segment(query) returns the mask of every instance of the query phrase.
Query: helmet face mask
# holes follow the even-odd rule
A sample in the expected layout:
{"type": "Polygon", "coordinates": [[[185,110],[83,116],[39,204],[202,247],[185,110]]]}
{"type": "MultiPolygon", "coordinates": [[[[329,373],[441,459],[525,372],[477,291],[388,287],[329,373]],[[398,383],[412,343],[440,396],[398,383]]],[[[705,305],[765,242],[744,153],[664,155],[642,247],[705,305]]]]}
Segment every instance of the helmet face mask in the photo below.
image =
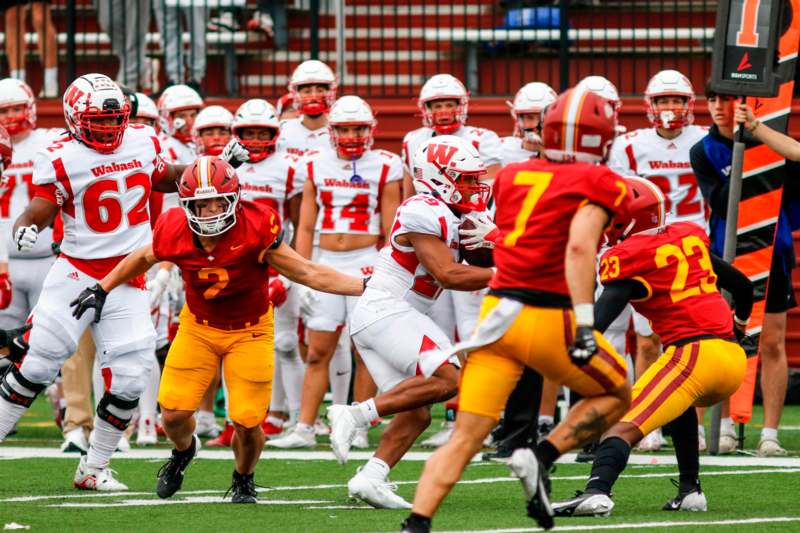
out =
{"type": "Polygon", "coordinates": [[[227,162],[212,156],[203,156],[198,159],[184,171],[178,186],[178,190],[181,206],[186,214],[190,229],[198,235],[208,237],[221,235],[235,225],[240,195],[238,178],[234,170],[227,162]]]}
{"type": "Polygon", "coordinates": [[[275,152],[279,130],[273,128],[257,126],[240,127],[235,130],[235,134],[241,143],[249,152],[251,162],[257,162],[265,159],[275,152]]]}
{"type": "Polygon", "coordinates": [[[63,96],[63,107],[65,120],[72,137],[86,146],[100,153],[113,153],[122,142],[130,113],[130,104],[116,83],[103,74],[88,74],[79,77],[69,85],[63,96]]]}
{"type": "Polygon", "coordinates": [[[331,90],[329,86],[324,84],[307,84],[298,86],[296,93],[296,98],[293,99],[295,107],[301,114],[313,117],[317,117],[329,111],[331,104],[334,99],[331,95],[331,90]]]}
{"type": "Polygon", "coordinates": [[[199,155],[220,155],[231,137],[231,129],[234,117],[226,108],[218,105],[205,107],[192,121],[192,140],[199,155]]]}
{"type": "Polygon", "coordinates": [[[323,62],[316,60],[308,60],[300,64],[291,75],[288,87],[293,104],[300,114],[307,115],[314,118],[328,112],[336,98],[337,80],[331,69],[323,62]]]}
{"type": "Polygon", "coordinates": [[[654,75],[650,80],[645,91],[644,98],[646,105],[648,118],[654,127],[668,129],[678,129],[693,123],[694,117],[693,113],[695,97],[694,89],[690,81],[677,70],[663,70],[654,75]],[[682,106],[675,105],[675,98],[680,98],[684,101],[682,106]],[[673,101],[673,105],[665,105],[664,99],[673,101]]]}
{"type": "Polygon", "coordinates": [[[454,136],[436,136],[416,150],[413,159],[413,185],[418,193],[432,195],[456,210],[464,212],[485,210],[491,190],[487,184],[480,182],[480,178],[487,173],[485,165],[481,160],[477,151],[472,144],[454,136]]]}
{"type": "Polygon", "coordinates": [[[36,127],[37,117],[36,102],[32,90],[25,82],[12,78],[0,79],[0,125],[5,127],[9,135],[14,136],[21,134],[36,127]]]}
{"type": "Polygon", "coordinates": [[[193,123],[195,118],[204,105],[203,100],[197,92],[189,86],[180,84],[168,87],[160,97],[157,104],[161,128],[168,136],[174,137],[179,141],[187,145],[192,139],[192,133],[193,123]]]}
{"type": "Polygon", "coordinates": [[[232,133],[250,153],[250,162],[257,162],[265,159],[275,152],[280,130],[280,125],[275,108],[268,101],[261,99],[252,99],[245,102],[236,110],[231,127],[232,133]]]}
{"type": "Polygon", "coordinates": [[[358,158],[371,148],[374,141],[374,131],[377,125],[373,112],[368,103],[359,97],[351,95],[345,95],[338,99],[332,107],[328,117],[330,139],[332,147],[340,157],[349,158],[358,158]]]}
{"type": "Polygon", "coordinates": [[[450,135],[467,123],[469,97],[465,87],[457,78],[448,74],[438,74],[431,77],[422,87],[418,101],[418,105],[423,119],[423,126],[434,129],[438,135],[450,135]]]}
{"type": "Polygon", "coordinates": [[[210,126],[199,131],[199,138],[200,142],[197,148],[205,155],[212,155],[217,156],[221,154],[231,137],[230,129],[220,126],[210,126]]]}
{"type": "Polygon", "coordinates": [[[506,102],[510,109],[511,115],[514,120],[514,135],[532,144],[540,146],[542,142],[541,137],[542,115],[547,106],[557,99],[557,93],[548,85],[541,82],[532,82],[525,85],[517,91],[513,101],[506,102]]]}

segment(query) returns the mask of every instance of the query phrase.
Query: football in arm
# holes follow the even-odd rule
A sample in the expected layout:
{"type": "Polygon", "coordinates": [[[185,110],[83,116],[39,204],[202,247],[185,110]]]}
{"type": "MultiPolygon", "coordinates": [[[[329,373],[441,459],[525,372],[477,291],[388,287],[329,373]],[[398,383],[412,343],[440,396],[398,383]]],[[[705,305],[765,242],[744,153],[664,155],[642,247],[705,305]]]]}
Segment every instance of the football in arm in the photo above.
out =
{"type": "MultiPolygon", "coordinates": [[[[459,245],[460,257],[470,265],[482,267],[490,267],[494,266],[493,257],[493,249],[484,247],[473,250],[466,249],[463,245],[459,245]]],[[[474,223],[469,219],[465,219],[460,225],[460,229],[474,229],[475,227],[474,223]]]]}

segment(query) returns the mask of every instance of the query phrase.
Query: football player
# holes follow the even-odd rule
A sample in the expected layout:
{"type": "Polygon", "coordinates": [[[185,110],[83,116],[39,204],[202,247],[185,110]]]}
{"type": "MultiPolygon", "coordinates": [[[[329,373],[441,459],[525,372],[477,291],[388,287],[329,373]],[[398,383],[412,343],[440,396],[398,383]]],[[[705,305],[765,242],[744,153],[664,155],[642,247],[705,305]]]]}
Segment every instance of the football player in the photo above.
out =
{"type": "Polygon", "coordinates": [[[293,101],[293,97],[291,93],[286,93],[278,99],[275,107],[277,116],[279,121],[282,122],[298,117],[300,114],[294,105],[293,101]]]}
{"type": "Polygon", "coordinates": [[[555,91],[545,83],[539,82],[531,82],[519,89],[514,98],[513,102],[507,102],[514,122],[514,135],[500,138],[502,152],[501,161],[504,166],[511,163],[523,161],[539,156],[542,149],[541,140],[541,120],[543,110],[557,98],[555,91]]]}
{"type": "Polygon", "coordinates": [[[499,234],[495,237],[494,260],[497,269],[481,309],[481,317],[471,339],[442,354],[471,351],[461,374],[459,413],[451,439],[427,461],[414,498],[412,514],[403,522],[403,531],[411,533],[430,532],[431,518],[495,424],[525,365],[534,368],[546,378],[575,390],[584,397],[535,449],[519,448],[511,455],[511,469],[522,482],[528,502],[528,512],[545,530],[553,527],[553,513],[549,503],[548,471],[560,455],[596,437],[622,417],[631,402],[625,362],[593,327],[594,266],[597,248],[607,225],[627,207],[628,191],[623,179],[603,165],[616,130],[616,116],[610,102],[586,89],[574,88],[560,95],[545,113],[542,136],[546,159],[534,159],[502,168],[493,184],[499,234]]]}
{"type": "Polygon", "coordinates": [[[219,105],[213,105],[204,108],[197,115],[192,127],[192,141],[197,151],[197,155],[208,155],[219,156],[222,152],[232,137],[231,128],[233,120],[233,116],[230,111],[219,105]]]}
{"type": "Polygon", "coordinates": [[[282,123],[278,146],[279,151],[284,151],[297,155],[303,155],[307,150],[325,148],[330,145],[327,114],[336,99],[337,81],[333,71],[323,62],[316,60],[309,60],[298,65],[291,75],[288,86],[292,104],[299,114],[297,118],[289,118],[282,123]]]}
{"type": "Polygon", "coordinates": [[[192,140],[192,132],[195,119],[204,105],[203,99],[195,90],[185,84],[171,85],[164,91],[158,100],[158,106],[161,129],[161,135],[159,139],[163,147],[165,160],[172,163],[183,164],[190,164],[197,158],[197,152],[192,140]]]}
{"type": "Polygon", "coordinates": [[[159,142],[152,127],[128,124],[129,106],[118,85],[102,74],[88,74],[75,79],[63,96],[64,116],[70,133],[36,154],[33,179],[36,194],[14,224],[14,245],[18,251],[37,249],[40,228],[50,226],[60,209],[65,229],[60,255],[48,272],[32,320],[29,352],[19,368],[13,365],[0,381],[0,439],[4,438],[41,391],[55,379],[63,362],[74,352],[79,338],[88,326],[99,348],[97,355],[107,385],[97,407],[94,430],[87,455],[81,457],[74,479],[75,487],[87,490],[126,490],[126,486],[115,479],[108,462],[129,423],[153,361],[154,335],[143,279],[135,279],[107,299],[104,317],[73,319],[67,304],[78,296],[82,288],[102,278],[126,254],[151,240],[148,198],[152,189],[172,191],[182,168],[162,162],[159,142]]]}
{"type": "Polygon", "coordinates": [[[130,122],[136,124],[144,124],[154,128],[158,133],[160,130],[160,125],[159,120],[160,118],[158,109],[154,101],[146,94],[137,92],[135,93],[136,103],[137,103],[135,116],[131,116],[130,122]]]}
{"type": "Polygon", "coordinates": [[[270,265],[293,281],[321,290],[355,297],[363,292],[363,278],[344,275],[328,267],[313,263],[301,257],[284,242],[281,220],[271,207],[240,199],[240,186],[236,173],[229,164],[218,158],[204,155],[184,171],[178,186],[181,207],[168,210],[157,222],[152,242],[133,251],[95,285],[86,289],[74,303],[77,318],[91,308],[96,321],[106,312],[115,294],[159,261],[174,262],[181,271],[187,291],[187,304],[183,309],[178,333],[168,352],[159,395],[164,429],[175,445],[170,458],[159,471],[157,493],[162,498],[169,498],[181,487],[185,471],[199,448],[199,440],[194,434],[194,413],[221,364],[229,394],[229,415],[235,425],[236,437],[233,441],[235,464],[231,489],[233,503],[257,503],[253,474],[265,441],[260,426],[269,404],[273,369],[273,323],[270,308],[267,269],[270,265]]]}
{"type": "Polygon", "coordinates": [[[740,387],[745,373],[746,355],[735,339],[743,337],[753,304],[753,285],[744,274],[710,253],[708,236],[700,225],[686,221],[665,225],[666,197],[654,183],[642,178],[626,178],[627,187],[633,194],[627,214],[616,219],[606,235],[611,246],[600,260],[600,273],[605,289],[596,306],[596,327],[602,331],[629,302],[652,322],[665,347],[664,354],[634,383],[632,408],[602,437],[585,491],[568,500],[552,504],[556,516],[607,516],[615,506],[610,497],[612,486],[626,465],[632,446],[655,428],[670,423],[680,475],[678,495],[664,505],[663,510],[707,511],[707,502],[699,481],[699,456],[696,406],[710,406],[727,398],[740,387]],[[718,290],[718,286],[731,292],[735,303],[735,316],[718,290]]]}
{"type": "MultiPolygon", "coordinates": [[[[372,149],[376,124],[370,105],[357,96],[342,96],[332,107],[329,116],[331,147],[307,153],[297,168],[298,180],[304,181],[304,186],[296,244],[298,252],[306,258],[311,258],[315,233],[319,234],[319,262],[355,275],[370,276],[378,254],[378,243],[390,233],[395,213],[400,201],[400,185],[402,178],[402,164],[399,156],[383,150],[372,149]]],[[[284,437],[269,441],[268,445],[283,448],[312,447],[316,442],[313,425],[329,382],[328,366],[357,299],[325,294],[310,294],[315,301],[306,323],[308,334],[308,349],[300,415],[293,431],[284,437]]],[[[346,403],[346,397],[336,399],[334,403],[346,403]]]]}
{"type": "Polygon", "coordinates": [[[426,357],[433,348],[446,349],[451,346],[449,338],[426,314],[444,288],[456,290],[479,290],[486,286],[492,274],[491,269],[460,264],[459,228],[468,213],[485,211],[490,189],[480,179],[486,171],[477,151],[470,143],[453,136],[437,136],[419,148],[414,157],[415,185],[419,193],[403,202],[398,210],[388,239],[389,245],[382,249],[367,289],[354,308],[350,321],[350,331],[355,345],[381,392],[378,396],[353,406],[335,405],[328,408],[331,425],[331,446],[338,460],[343,463],[359,428],[365,429],[378,417],[396,414],[382,436],[377,451],[348,483],[349,494],[379,508],[411,508],[410,504],[393,492],[387,475],[431,422],[430,405],[451,398],[456,394],[459,363],[456,357],[440,360],[426,357]]]}

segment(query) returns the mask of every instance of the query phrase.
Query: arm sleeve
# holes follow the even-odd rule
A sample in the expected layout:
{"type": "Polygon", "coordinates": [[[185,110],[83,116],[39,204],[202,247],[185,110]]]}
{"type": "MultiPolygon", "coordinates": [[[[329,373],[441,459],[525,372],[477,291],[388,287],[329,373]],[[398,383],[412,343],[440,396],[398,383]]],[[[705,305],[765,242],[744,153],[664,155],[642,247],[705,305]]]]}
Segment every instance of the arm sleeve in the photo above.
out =
{"type": "Polygon", "coordinates": [[[736,312],[736,316],[740,319],[745,320],[749,318],[751,313],[754,297],[754,292],[753,283],[743,273],[733,266],[715,255],[711,254],[711,260],[712,266],[717,276],[717,284],[719,288],[726,290],[732,295],[736,312]]]}
{"type": "Polygon", "coordinates": [[[428,204],[421,200],[411,200],[401,205],[397,212],[396,219],[400,224],[400,228],[393,232],[393,236],[409,233],[416,233],[432,235],[439,237],[443,237],[443,232],[447,232],[446,223],[443,218],[439,219],[428,204]]]}
{"type": "Polygon", "coordinates": [[[713,213],[723,218],[726,218],[727,208],[727,202],[729,191],[729,184],[720,180],[717,172],[708,160],[705,151],[702,140],[694,145],[690,151],[690,161],[705,201],[709,204],[713,213]]]}
{"type": "Polygon", "coordinates": [[[497,164],[502,164],[502,147],[499,136],[493,131],[487,130],[484,134],[480,144],[480,154],[481,158],[486,165],[489,166],[497,164]]]}
{"type": "Polygon", "coordinates": [[[631,299],[636,299],[646,297],[647,291],[640,281],[629,279],[615,281],[604,285],[603,291],[595,306],[595,329],[603,333],[619,315],[631,299]]]}

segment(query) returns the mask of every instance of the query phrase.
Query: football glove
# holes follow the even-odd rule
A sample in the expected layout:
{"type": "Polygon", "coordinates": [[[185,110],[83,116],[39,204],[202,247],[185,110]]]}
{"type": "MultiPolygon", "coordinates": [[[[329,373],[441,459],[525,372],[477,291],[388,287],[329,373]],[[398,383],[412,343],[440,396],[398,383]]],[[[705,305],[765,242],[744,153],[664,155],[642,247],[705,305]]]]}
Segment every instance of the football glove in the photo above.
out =
{"type": "Polygon", "coordinates": [[[163,299],[164,294],[171,277],[169,269],[160,268],[154,278],[146,282],[146,286],[149,296],[150,309],[153,310],[159,308],[163,299]]]}
{"type": "Polygon", "coordinates": [[[21,226],[16,229],[14,236],[14,241],[19,251],[28,251],[32,249],[37,241],[38,237],[38,229],[37,225],[33,224],[29,226],[21,226]]]}
{"type": "Polygon", "coordinates": [[[287,298],[289,288],[291,287],[291,282],[282,276],[278,276],[269,283],[268,290],[268,298],[269,300],[275,308],[279,307],[284,304],[287,298]]]}
{"type": "Polygon", "coordinates": [[[17,364],[21,363],[29,348],[28,344],[23,335],[32,328],[32,324],[28,323],[19,328],[8,330],[0,330],[0,347],[7,347],[10,353],[5,357],[12,362],[17,364]]]}
{"type": "Polygon", "coordinates": [[[568,349],[569,356],[575,365],[582,366],[590,361],[592,356],[597,352],[598,348],[596,340],[593,333],[593,326],[579,325],[576,328],[576,332],[574,340],[568,349]]]}
{"type": "Polygon", "coordinates": [[[499,231],[494,223],[486,212],[477,214],[468,214],[463,217],[473,223],[474,228],[459,228],[460,243],[466,250],[474,250],[480,248],[494,248],[496,239],[499,235],[499,231]]]}
{"type": "Polygon", "coordinates": [[[250,160],[250,156],[249,151],[236,139],[231,139],[225,147],[219,157],[229,163],[233,168],[237,168],[242,164],[250,160]]]}
{"type": "Polygon", "coordinates": [[[11,303],[12,297],[12,285],[9,276],[7,272],[3,273],[0,273],[0,309],[4,309],[8,308],[11,303]]]}
{"type": "Polygon", "coordinates": [[[99,323],[103,307],[108,293],[98,284],[83,290],[76,299],[70,302],[70,306],[74,307],[72,315],[79,320],[85,312],[90,309],[94,309],[94,323],[99,323]]]}
{"type": "Polygon", "coordinates": [[[301,314],[305,317],[310,317],[313,313],[319,302],[314,290],[307,288],[301,293],[299,300],[300,300],[300,310],[301,314]]]}

